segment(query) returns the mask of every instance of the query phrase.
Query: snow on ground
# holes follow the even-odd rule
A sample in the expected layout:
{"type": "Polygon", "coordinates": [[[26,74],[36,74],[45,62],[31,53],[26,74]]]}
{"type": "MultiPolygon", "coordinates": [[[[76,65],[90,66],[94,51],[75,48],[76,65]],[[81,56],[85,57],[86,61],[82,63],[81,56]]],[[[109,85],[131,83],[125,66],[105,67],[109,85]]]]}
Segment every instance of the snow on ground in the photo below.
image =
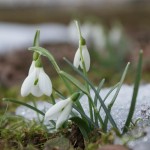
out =
{"type": "MultiPolygon", "coordinates": [[[[116,100],[112,109],[111,113],[118,126],[121,129],[123,127],[125,120],[127,117],[128,111],[130,106],[131,98],[132,98],[133,86],[125,85],[123,85],[116,100]]],[[[136,120],[138,118],[143,118],[146,122],[145,121],[146,125],[148,122],[145,120],[148,120],[150,116],[150,93],[149,95],[150,84],[146,84],[148,85],[141,85],[138,94],[136,107],[134,115],[134,120],[136,120]]],[[[26,118],[31,120],[33,119],[37,119],[37,116],[35,112],[24,106],[19,106],[16,110],[16,115],[20,115],[26,118]]],[[[37,106],[41,111],[46,112],[47,109],[48,111],[48,108],[52,106],[52,105],[46,102],[38,101],[37,102],[37,106]]],[[[88,102],[87,96],[84,95],[80,100],[81,103],[84,109],[85,113],[89,116],[88,102]]],[[[105,88],[101,90],[100,94],[103,99],[110,89],[111,88],[105,88]]],[[[108,98],[105,104],[107,105],[111,100],[112,99],[114,94],[115,94],[115,89],[108,98]]],[[[94,97],[94,93],[95,92],[91,91],[91,96],[94,97]]],[[[104,112],[101,112],[102,117],[103,116],[105,115],[104,112]]],[[[32,104],[32,102],[28,103],[31,104],[32,104]]]]}
{"type": "MultiPolygon", "coordinates": [[[[145,136],[139,137],[141,138],[132,139],[128,142],[128,146],[133,150],[149,150],[150,144],[150,98],[150,94],[149,90],[150,88],[150,84],[145,84],[147,85],[142,85],[140,86],[138,95],[137,100],[136,108],[134,114],[134,121],[139,118],[143,118],[143,121],[137,125],[140,127],[131,131],[130,135],[123,135],[125,136],[129,136],[133,135],[133,137],[138,137],[144,133],[145,136]],[[147,126],[146,128],[144,127],[147,126]]],[[[133,90],[133,86],[125,85],[123,85],[120,91],[116,101],[114,104],[113,108],[111,113],[119,128],[121,130],[125,122],[125,120],[127,116],[130,105],[133,90]]],[[[33,119],[38,120],[38,117],[36,113],[32,110],[24,106],[19,106],[16,110],[16,115],[18,115],[22,116],[27,119],[31,120],[33,119]]],[[[44,112],[49,109],[52,105],[46,102],[38,101],[36,103],[38,109],[39,109],[44,112]]],[[[88,101],[86,96],[84,95],[80,100],[81,103],[87,115],[89,116],[88,101]]],[[[100,94],[103,99],[105,96],[111,88],[105,88],[101,90],[100,94]]],[[[106,102],[107,105],[110,102],[113,97],[114,93],[115,95],[115,89],[106,102]]],[[[115,142],[115,144],[122,144],[122,140],[121,139],[116,137],[115,142]]],[[[91,91],[91,96],[94,97],[94,93],[95,92],[91,91]]],[[[104,116],[104,112],[101,112],[101,115],[104,116]]],[[[53,125],[49,124],[50,128],[53,125]]],[[[32,102],[28,103],[33,105],[32,102]]],[[[41,116],[40,116],[40,117],[44,118],[41,116]]]]}

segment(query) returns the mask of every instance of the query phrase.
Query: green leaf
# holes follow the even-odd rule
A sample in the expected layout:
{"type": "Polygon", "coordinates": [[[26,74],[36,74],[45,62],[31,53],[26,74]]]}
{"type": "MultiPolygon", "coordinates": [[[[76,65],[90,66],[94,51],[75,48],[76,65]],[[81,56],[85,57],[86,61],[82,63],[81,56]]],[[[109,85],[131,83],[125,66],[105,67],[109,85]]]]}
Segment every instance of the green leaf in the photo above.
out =
{"type": "Polygon", "coordinates": [[[35,34],[33,45],[35,46],[39,46],[39,40],[40,34],[40,30],[37,30],[35,34]]]}
{"type": "Polygon", "coordinates": [[[45,116],[45,114],[43,112],[36,108],[26,103],[19,101],[15,99],[8,98],[4,98],[1,100],[6,101],[13,102],[14,103],[23,105],[29,108],[42,115],[45,116]]]}
{"type": "Polygon", "coordinates": [[[63,99],[63,100],[67,98],[63,95],[63,94],[53,87],[53,91],[54,90],[56,95],[62,99],[63,99]]]}
{"type": "MultiPolygon", "coordinates": [[[[97,92],[100,93],[100,91],[102,88],[104,84],[105,80],[106,79],[102,79],[102,80],[99,85],[97,89],[97,92]]],[[[94,102],[95,106],[97,106],[97,99],[95,95],[94,102]]]]}
{"type": "Polygon", "coordinates": [[[88,92],[85,86],[79,82],[79,81],[69,74],[63,71],[61,71],[58,73],[62,76],[63,76],[71,82],[78,88],[83,92],[87,94],[88,96],[88,92]]]}
{"type": "Polygon", "coordinates": [[[79,128],[81,132],[84,137],[84,138],[88,139],[88,133],[91,131],[89,127],[87,122],[84,120],[78,117],[73,117],[69,119],[72,120],[76,125],[77,123],[77,125],[79,128]]]}
{"type": "Polygon", "coordinates": [[[47,50],[41,47],[31,47],[27,50],[31,50],[37,52],[42,55],[48,58],[53,65],[57,72],[59,73],[60,69],[55,60],[52,54],[47,50]]]}
{"type": "MultiPolygon", "coordinates": [[[[127,63],[126,67],[120,80],[118,87],[114,96],[108,106],[108,111],[111,112],[111,109],[118,95],[124,80],[128,70],[130,63],[127,63]]],[[[104,127],[104,131],[107,131],[108,119],[108,118],[106,115],[104,122],[105,126],[104,127]]]]}
{"type": "MultiPolygon", "coordinates": [[[[104,98],[103,102],[104,101],[105,102],[110,94],[112,93],[115,88],[119,86],[120,82],[118,83],[111,88],[109,92],[108,92],[104,98]]],[[[100,104],[99,113],[100,111],[102,106],[100,104]]]]}
{"type": "Polygon", "coordinates": [[[127,119],[126,120],[123,131],[123,133],[126,133],[127,132],[133,116],[135,108],[137,97],[139,87],[140,83],[141,76],[142,72],[142,59],[143,53],[142,49],[139,53],[139,57],[137,69],[136,74],[134,86],[134,90],[133,93],[130,107],[127,119]]]}
{"type": "MultiPolygon", "coordinates": [[[[109,103],[110,107],[111,107],[112,107],[118,95],[124,80],[128,70],[130,63],[128,62],[126,66],[120,81],[119,84],[119,85],[115,94],[110,104],[109,103]]],[[[110,108],[110,109],[111,109],[112,108],[110,108]]]]}
{"type": "Polygon", "coordinates": [[[98,127],[88,116],[84,113],[75,105],[73,105],[73,108],[80,113],[81,117],[82,115],[83,117],[84,118],[88,121],[89,125],[94,126],[96,129],[98,127]]]}

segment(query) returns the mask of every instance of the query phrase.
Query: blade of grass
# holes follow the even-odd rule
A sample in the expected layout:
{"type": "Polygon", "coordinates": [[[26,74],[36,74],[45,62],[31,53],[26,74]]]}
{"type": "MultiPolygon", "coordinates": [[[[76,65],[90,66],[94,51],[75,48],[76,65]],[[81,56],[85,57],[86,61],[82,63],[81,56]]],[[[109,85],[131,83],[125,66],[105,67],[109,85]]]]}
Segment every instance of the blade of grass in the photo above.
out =
{"type": "Polygon", "coordinates": [[[142,72],[142,59],[143,53],[142,49],[139,53],[139,57],[137,69],[136,74],[134,86],[134,90],[133,93],[130,107],[128,115],[123,129],[123,134],[127,132],[133,116],[135,108],[137,97],[139,87],[140,83],[141,76],[142,72]]]}
{"type": "Polygon", "coordinates": [[[29,108],[42,115],[45,116],[45,114],[43,112],[36,108],[26,103],[19,101],[15,99],[8,98],[4,98],[1,100],[6,101],[13,102],[14,103],[23,105],[29,108]]]}
{"type": "MultiPolygon", "coordinates": [[[[102,79],[102,80],[99,85],[97,89],[97,92],[100,93],[100,89],[101,90],[103,85],[105,81],[105,79],[102,79]]],[[[95,122],[97,125],[98,127],[98,118],[95,112],[94,114],[95,118],[95,122]]],[[[94,104],[97,108],[97,99],[96,94],[94,100],[94,104]]]]}
{"type": "Polygon", "coordinates": [[[79,109],[78,108],[76,105],[73,105],[73,108],[79,112],[81,116],[85,117],[83,118],[87,118],[86,119],[89,123],[90,124],[94,126],[96,128],[98,128],[98,126],[96,126],[96,124],[85,114],[79,109]]]}
{"type": "MultiPolygon", "coordinates": [[[[105,102],[106,101],[108,97],[119,84],[118,82],[117,84],[112,87],[105,97],[103,101],[105,102]]],[[[100,104],[99,113],[102,107],[100,104]]]]}
{"type": "MultiPolygon", "coordinates": [[[[128,63],[122,75],[117,89],[115,94],[113,98],[109,104],[108,107],[108,111],[111,112],[111,109],[114,103],[115,102],[121,88],[126,75],[129,67],[129,63],[128,63]]],[[[107,131],[108,121],[108,116],[105,116],[104,124],[105,124],[104,129],[105,133],[107,131]]]]}
{"type": "MultiPolygon", "coordinates": [[[[100,91],[102,88],[104,84],[105,80],[106,79],[102,79],[97,89],[97,92],[100,93],[100,91]]],[[[95,95],[94,102],[94,103],[96,106],[97,108],[97,97],[95,95]]]]}
{"type": "Polygon", "coordinates": [[[84,93],[88,95],[89,95],[87,90],[84,85],[79,82],[79,81],[69,74],[63,71],[61,71],[59,72],[61,76],[63,76],[70,81],[79,89],[84,93]]]}

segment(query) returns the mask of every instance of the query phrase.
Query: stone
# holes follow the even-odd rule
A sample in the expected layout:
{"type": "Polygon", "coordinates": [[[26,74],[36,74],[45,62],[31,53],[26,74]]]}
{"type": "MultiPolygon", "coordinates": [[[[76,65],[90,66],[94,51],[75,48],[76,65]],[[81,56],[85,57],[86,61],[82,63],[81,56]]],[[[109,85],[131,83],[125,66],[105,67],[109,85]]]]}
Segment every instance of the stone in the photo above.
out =
{"type": "Polygon", "coordinates": [[[69,140],[67,138],[63,137],[57,137],[52,139],[51,139],[46,142],[44,146],[44,150],[66,150],[70,149],[71,146],[69,140]]]}

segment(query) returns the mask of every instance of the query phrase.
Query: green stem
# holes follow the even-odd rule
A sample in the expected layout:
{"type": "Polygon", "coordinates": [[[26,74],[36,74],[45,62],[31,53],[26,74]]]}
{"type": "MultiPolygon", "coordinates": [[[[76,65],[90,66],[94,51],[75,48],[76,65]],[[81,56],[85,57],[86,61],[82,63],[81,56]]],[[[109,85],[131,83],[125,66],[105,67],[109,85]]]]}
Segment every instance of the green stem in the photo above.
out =
{"type": "MultiPolygon", "coordinates": [[[[84,59],[82,53],[82,45],[83,47],[82,43],[84,43],[82,41],[84,40],[82,36],[80,27],[78,22],[76,21],[75,21],[79,35],[79,39],[80,37],[79,42],[79,47],[81,60],[83,72],[86,77],[87,77],[86,67],[85,66],[84,59]]],[[[93,120],[91,121],[95,120],[93,118],[93,112],[90,99],[89,98],[88,96],[89,109],[90,111],[90,118],[93,120]]],[[[90,96],[90,89],[88,84],[85,80],[86,87],[89,94],[90,96]]]]}

